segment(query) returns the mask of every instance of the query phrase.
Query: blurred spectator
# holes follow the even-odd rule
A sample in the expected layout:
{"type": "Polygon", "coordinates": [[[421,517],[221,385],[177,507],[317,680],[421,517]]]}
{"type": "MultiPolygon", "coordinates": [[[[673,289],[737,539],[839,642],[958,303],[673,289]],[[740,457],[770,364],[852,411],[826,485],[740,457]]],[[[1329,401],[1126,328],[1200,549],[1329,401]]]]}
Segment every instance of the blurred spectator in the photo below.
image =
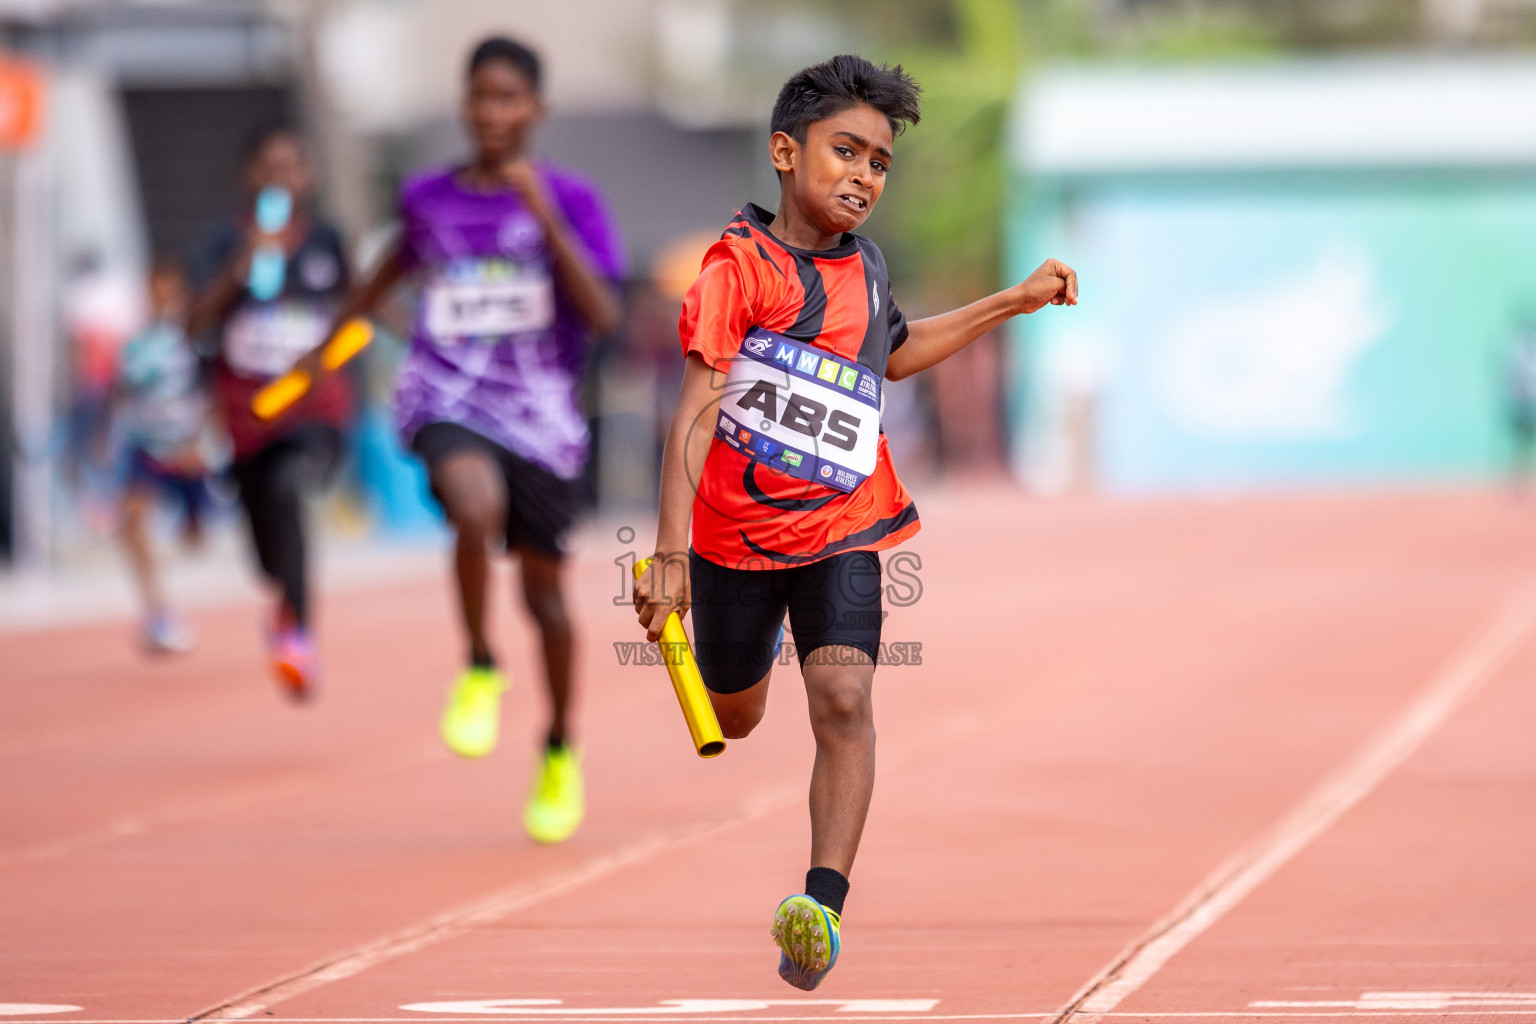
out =
{"type": "Polygon", "coordinates": [[[986,477],[1002,475],[1005,471],[1002,437],[1002,358],[1000,333],[991,332],[937,366],[933,367],[931,391],[939,457],[946,474],[963,477],[986,477]]]}
{"type": "Polygon", "coordinates": [[[614,423],[612,432],[626,437],[623,450],[605,449],[606,500],[652,507],[656,499],[662,450],[680,389],[683,365],[678,358],[678,326],[683,297],[699,273],[704,255],[720,235],[713,233],[691,233],[672,240],[654,256],[649,279],[637,283],[629,301],[629,350],[623,363],[608,369],[604,381],[605,411],[613,419],[616,411],[627,418],[627,424],[614,423]]]}

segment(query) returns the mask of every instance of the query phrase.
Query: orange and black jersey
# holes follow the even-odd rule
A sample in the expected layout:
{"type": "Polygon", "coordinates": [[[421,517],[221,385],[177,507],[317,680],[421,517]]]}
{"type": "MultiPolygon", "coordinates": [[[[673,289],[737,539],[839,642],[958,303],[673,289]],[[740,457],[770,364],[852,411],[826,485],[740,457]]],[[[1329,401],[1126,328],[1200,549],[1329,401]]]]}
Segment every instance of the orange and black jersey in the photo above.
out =
{"type": "MultiPolygon", "coordinates": [[[[750,203],[706,254],[700,275],[686,295],[679,326],[683,352],[696,353],[712,368],[725,375],[750,328],[759,327],[857,362],[883,379],[890,353],[907,340],[907,321],[892,298],[885,260],[877,247],[864,237],[845,232],[836,248],[804,251],[783,244],[766,229],[773,215],[750,203]]],[[[885,549],[900,543],[919,531],[919,520],[912,499],[895,474],[884,434],[880,434],[875,472],[850,493],[793,477],[757,462],[715,437],[699,481],[692,519],[692,546],[702,556],[727,567],[769,569],[813,562],[845,551],[885,549]]],[[[713,423],[694,427],[713,430],[713,423]]]]}

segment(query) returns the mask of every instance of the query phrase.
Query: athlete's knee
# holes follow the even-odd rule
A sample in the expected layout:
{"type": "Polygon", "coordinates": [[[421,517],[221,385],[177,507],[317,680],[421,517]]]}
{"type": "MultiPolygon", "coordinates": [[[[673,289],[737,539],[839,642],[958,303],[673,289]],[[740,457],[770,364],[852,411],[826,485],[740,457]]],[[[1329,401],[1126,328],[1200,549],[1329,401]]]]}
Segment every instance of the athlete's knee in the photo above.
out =
{"type": "Polygon", "coordinates": [[[873,714],[871,688],[864,672],[846,670],[833,672],[824,671],[815,673],[808,686],[809,708],[813,729],[819,734],[824,733],[842,736],[862,734],[873,730],[873,714]]]}
{"type": "Polygon", "coordinates": [[[765,710],[763,706],[737,703],[723,708],[717,708],[717,718],[721,727],[722,735],[727,739],[735,740],[747,738],[763,719],[765,710]]]}
{"type": "Polygon", "coordinates": [[[725,739],[736,740],[747,738],[761,721],[763,715],[761,711],[754,713],[734,713],[720,719],[720,723],[722,735],[725,739]]]}
{"type": "Polygon", "coordinates": [[[872,701],[869,692],[856,684],[850,683],[829,688],[819,695],[813,710],[813,716],[829,723],[841,725],[846,724],[857,725],[872,721],[872,701]]]}
{"type": "Polygon", "coordinates": [[[530,591],[525,589],[524,600],[529,613],[542,632],[547,634],[553,632],[569,632],[571,627],[570,619],[561,593],[557,590],[552,592],[542,591],[530,591]]]}
{"type": "Polygon", "coordinates": [[[462,498],[449,502],[445,507],[446,514],[460,538],[489,542],[506,529],[506,510],[504,505],[493,498],[487,496],[476,498],[462,498]]]}
{"type": "Polygon", "coordinates": [[[125,532],[136,532],[144,526],[151,510],[151,498],[141,490],[136,489],[128,492],[123,501],[121,511],[121,525],[125,532]]]}
{"type": "Polygon", "coordinates": [[[763,719],[766,709],[767,685],[771,676],[771,669],[754,685],[743,691],[722,694],[710,691],[709,696],[723,735],[726,739],[742,739],[747,737],[763,719]]]}
{"type": "Polygon", "coordinates": [[[507,501],[504,487],[494,464],[484,453],[463,451],[450,455],[432,467],[431,478],[434,492],[442,505],[446,516],[461,538],[491,539],[506,529],[507,501]]]}

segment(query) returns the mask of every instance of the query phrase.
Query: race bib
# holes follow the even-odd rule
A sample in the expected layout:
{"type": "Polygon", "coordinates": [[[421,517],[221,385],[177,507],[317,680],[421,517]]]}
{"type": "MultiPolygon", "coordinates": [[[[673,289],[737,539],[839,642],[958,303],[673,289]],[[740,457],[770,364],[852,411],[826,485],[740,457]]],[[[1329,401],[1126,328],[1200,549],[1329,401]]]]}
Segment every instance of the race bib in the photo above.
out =
{"type": "Polygon", "coordinates": [[[503,260],[476,260],[455,264],[443,269],[426,287],[423,297],[423,326],[430,337],[441,342],[464,338],[490,339],[549,330],[555,319],[554,283],[542,264],[521,264],[503,260]]]}
{"type": "Polygon", "coordinates": [[[245,376],[267,378],[285,372],[301,357],[317,346],[323,340],[330,321],[330,312],[312,304],[293,302],[247,304],[231,317],[225,328],[224,351],[226,361],[233,370],[245,376]]]}
{"type": "Polygon", "coordinates": [[[851,492],[874,472],[878,454],[880,379],[860,364],[754,326],[747,334],[728,374],[714,435],[756,461],[800,479],[812,480],[843,492],[851,492]]]}

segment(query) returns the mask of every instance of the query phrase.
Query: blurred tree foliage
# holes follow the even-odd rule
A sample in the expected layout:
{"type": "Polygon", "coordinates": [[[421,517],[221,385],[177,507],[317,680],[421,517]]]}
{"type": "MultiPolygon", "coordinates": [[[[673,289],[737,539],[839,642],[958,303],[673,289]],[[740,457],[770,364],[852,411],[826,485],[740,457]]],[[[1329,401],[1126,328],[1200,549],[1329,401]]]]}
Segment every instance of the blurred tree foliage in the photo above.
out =
{"type": "Polygon", "coordinates": [[[952,0],[932,5],[926,34],[880,43],[873,55],[903,65],[923,86],[923,118],[899,143],[880,227],[892,237],[892,269],[915,311],[947,307],[990,290],[997,278],[1001,246],[1001,206],[1006,165],[1004,138],[1015,85],[1028,59],[1020,10],[1014,0],[952,0]]]}
{"type": "Polygon", "coordinates": [[[1401,50],[1421,45],[1438,46],[1506,47],[1536,44],[1536,3],[1531,0],[1101,0],[1096,24],[1098,40],[1106,50],[1144,55],[1179,57],[1229,54],[1249,43],[1276,50],[1314,52],[1367,49],[1401,50]]]}
{"type": "Polygon", "coordinates": [[[903,65],[923,86],[923,119],[900,140],[881,214],[872,228],[887,246],[893,272],[912,311],[921,314],[971,300],[995,288],[1000,274],[1007,123],[1017,84],[1028,67],[1054,53],[1070,53],[1084,48],[1087,21],[1082,0],[913,0],[895,4],[878,0],[846,0],[841,9],[871,31],[870,57],[903,65]]]}
{"type": "Polygon", "coordinates": [[[847,27],[847,37],[868,40],[862,51],[872,58],[904,65],[924,87],[923,120],[900,139],[885,202],[870,228],[887,246],[895,274],[914,309],[943,307],[995,286],[999,277],[1008,116],[1020,78],[1040,62],[1089,58],[1180,61],[1266,57],[1290,52],[1399,51],[1426,46],[1506,46],[1536,44],[1536,0],[756,0],[767,7],[810,9],[847,27]]]}

